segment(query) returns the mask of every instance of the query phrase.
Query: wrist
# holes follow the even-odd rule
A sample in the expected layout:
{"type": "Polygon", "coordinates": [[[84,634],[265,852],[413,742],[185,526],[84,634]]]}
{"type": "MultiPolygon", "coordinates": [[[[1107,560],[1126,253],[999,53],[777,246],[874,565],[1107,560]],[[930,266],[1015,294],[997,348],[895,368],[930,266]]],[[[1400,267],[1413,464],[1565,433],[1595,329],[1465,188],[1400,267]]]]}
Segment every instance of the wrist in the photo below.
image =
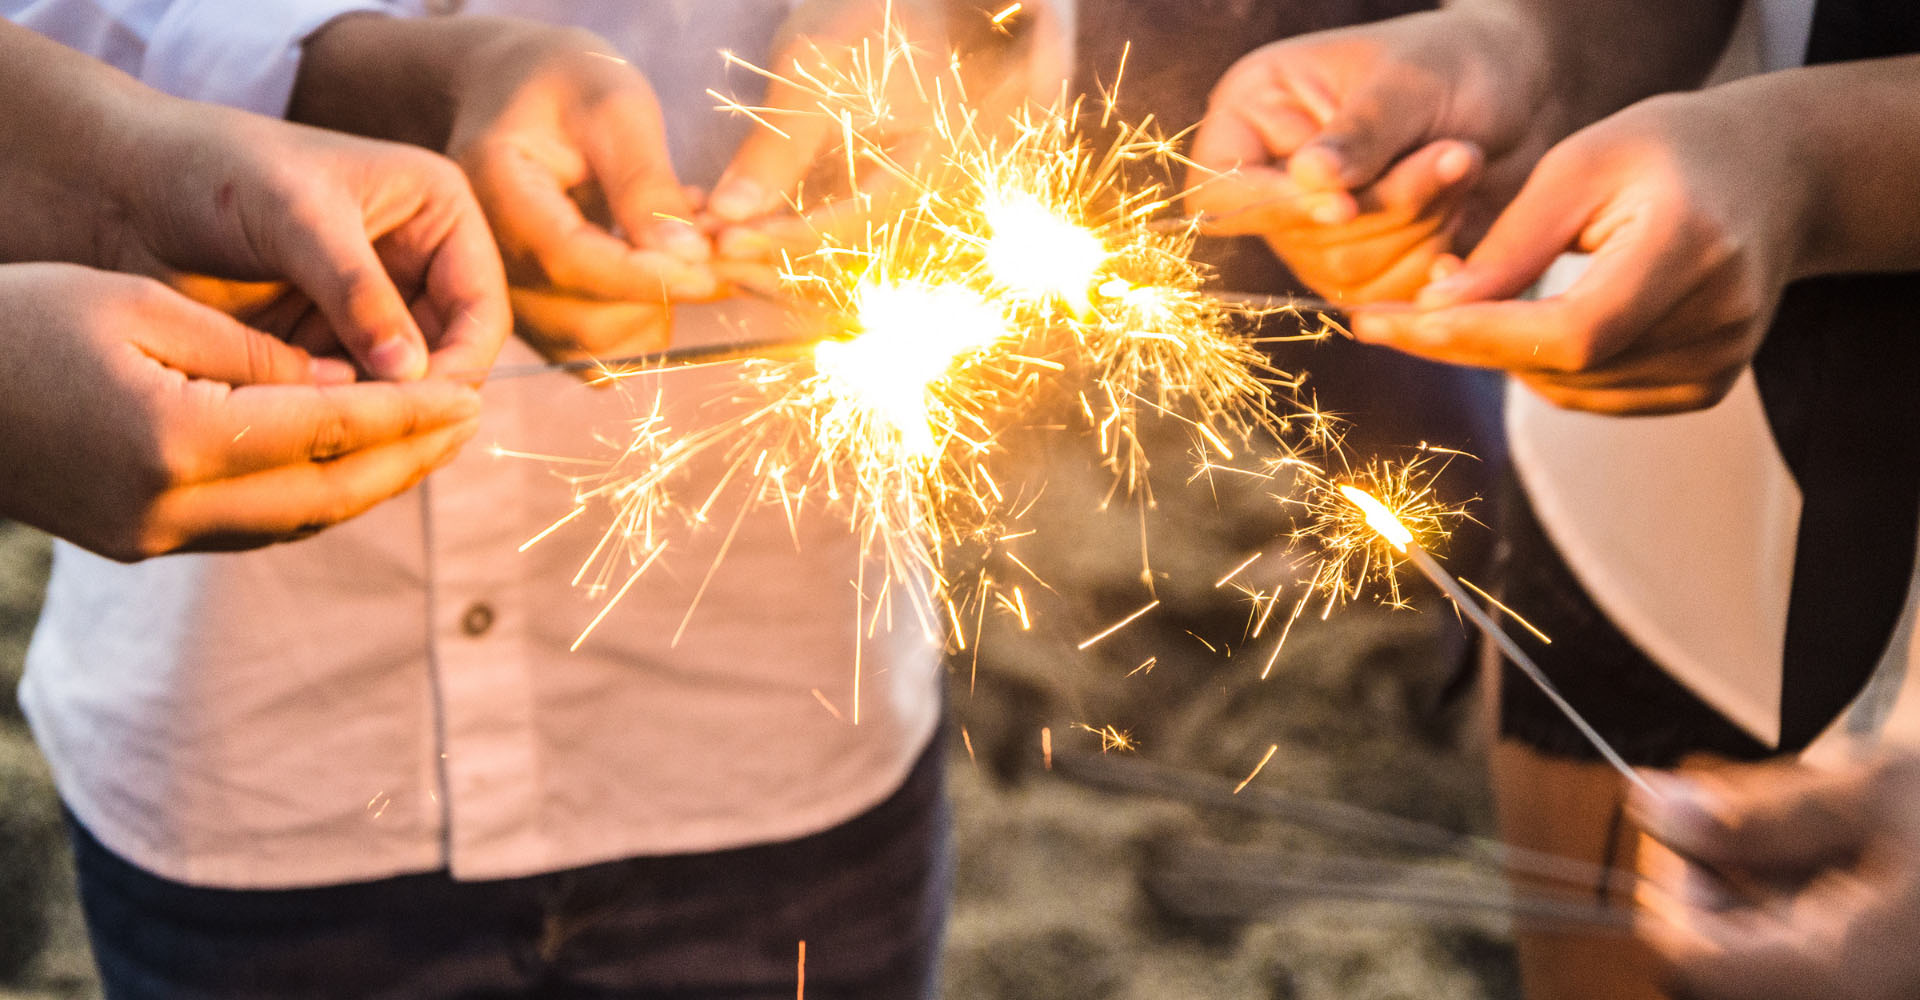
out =
{"type": "Polygon", "coordinates": [[[453,114],[456,75],[462,47],[459,39],[461,19],[410,19],[359,11],[335,18],[306,39],[287,114],[289,120],[369,137],[409,143],[438,150],[443,147],[453,114]]]}

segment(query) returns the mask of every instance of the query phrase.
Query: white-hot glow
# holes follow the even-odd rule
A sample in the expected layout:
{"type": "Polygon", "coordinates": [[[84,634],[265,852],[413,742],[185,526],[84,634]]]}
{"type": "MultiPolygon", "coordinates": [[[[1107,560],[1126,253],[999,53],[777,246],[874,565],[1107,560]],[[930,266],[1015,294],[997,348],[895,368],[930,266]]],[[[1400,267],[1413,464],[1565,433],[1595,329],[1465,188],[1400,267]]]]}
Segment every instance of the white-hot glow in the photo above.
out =
{"type": "Polygon", "coordinates": [[[1056,297],[1077,310],[1089,307],[1090,291],[1110,253],[1089,229],[1060,216],[1039,198],[1023,191],[992,191],[982,208],[989,235],[984,261],[996,284],[1011,293],[1034,301],[1056,297]]]}
{"type": "Polygon", "coordinates": [[[1412,532],[1398,520],[1388,507],[1370,494],[1348,484],[1340,484],[1338,488],[1342,495],[1365,513],[1366,522],[1398,551],[1404,552],[1414,539],[1412,532]]]}
{"type": "Polygon", "coordinates": [[[1004,314],[978,293],[961,285],[907,281],[864,285],[854,293],[860,334],[848,340],[822,342],[816,349],[817,370],[833,384],[828,395],[859,412],[848,415],[896,431],[903,447],[916,456],[929,456],[939,448],[932,405],[935,388],[966,355],[990,346],[1011,332],[1004,314]]]}

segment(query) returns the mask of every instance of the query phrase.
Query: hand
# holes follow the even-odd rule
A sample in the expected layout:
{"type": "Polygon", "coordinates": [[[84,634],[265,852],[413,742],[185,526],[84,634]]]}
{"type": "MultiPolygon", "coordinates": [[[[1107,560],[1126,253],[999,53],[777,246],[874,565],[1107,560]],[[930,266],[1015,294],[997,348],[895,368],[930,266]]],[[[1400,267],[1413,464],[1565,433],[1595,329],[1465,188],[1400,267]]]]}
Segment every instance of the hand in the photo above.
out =
{"type": "Polygon", "coordinates": [[[1276,42],[1243,57],[1218,83],[1193,144],[1187,209],[1204,217],[1211,232],[1260,235],[1302,280],[1331,299],[1358,302],[1409,299],[1446,261],[1456,239],[1495,192],[1510,191],[1550,140],[1557,119],[1546,96],[1546,58],[1528,33],[1496,18],[1457,8],[1276,42]]]}
{"type": "Polygon", "coordinates": [[[1685,996],[1706,1000],[1894,1000],[1920,994],[1920,989],[1920,814],[1920,755],[1901,749],[1826,772],[1794,761],[1723,768],[1671,776],[1653,775],[1660,799],[1637,793],[1632,806],[1643,829],[1672,852],[1656,851],[1641,895],[1648,908],[1638,930],[1668,966],[1685,996]],[[1739,877],[1743,894],[1736,896],[1704,866],[1739,877]]]}
{"type": "Polygon", "coordinates": [[[1572,136],[1549,152],[1458,273],[1420,292],[1417,310],[1379,309],[1355,317],[1354,335],[1440,360],[1509,370],[1546,399],[1562,407],[1617,414],[1673,412],[1708,407],[1725,395],[1757,349],[1784,287],[1793,275],[1813,185],[1793,147],[1791,127],[1739,98],[1735,87],[1647,100],[1572,136]],[[1534,302],[1503,301],[1531,286],[1559,254],[1570,249],[1593,253],[1592,267],[1566,292],[1534,302]]]}
{"type": "Polygon", "coordinates": [[[759,115],[770,127],[756,127],[742,144],[709,200],[709,225],[716,230],[720,265],[736,282],[771,288],[771,265],[818,248],[824,235],[857,233],[871,219],[903,206],[920,192],[901,180],[902,174],[923,179],[940,151],[942,123],[971,114],[970,131],[990,131],[1027,100],[1055,98],[1066,77],[1070,49],[1064,19],[1049,0],[1029,1],[1015,15],[998,23],[978,4],[938,0],[806,0],[783,27],[779,55],[768,68],[781,78],[770,82],[759,115]],[[842,81],[877,74],[903,46],[909,54],[886,69],[887,90],[874,103],[885,112],[877,121],[855,121],[864,148],[878,148],[899,170],[871,168],[862,157],[853,158],[860,175],[851,177],[842,126],[808,81],[842,81]],[[964,110],[957,100],[962,89],[967,97],[964,110]]]}
{"type": "Polygon", "coordinates": [[[444,380],[352,384],[353,366],[337,359],[317,359],[147,279],[62,264],[0,265],[0,468],[0,513],[126,562],[174,551],[243,549],[308,535],[403,491],[451,457],[476,429],[479,400],[474,390],[444,380]]]}
{"type": "Polygon", "coordinates": [[[277,326],[315,352],[346,350],[377,379],[414,379],[426,374],[480,373],[489,366],[509,327],[504,280],[485,222],[459,170],[440,156],[396,144],[373,142],[201,104],[169,100],[144,105],[126,130],[116,163],[126,165],[115,198],[120,225],[110,229],[98,265],[164,277],[193,292],[219,288],[192,273],[247,280],[285,279],[292,287],[270,284],[253,287],[252,311],[278,315],[277,326]]]}
{"type": "Polygon", "coordinates": [[[710,243],[689,223],[698,205],[678,183],[669,160],[660,108],[646,79],[591,33],[500,21],[453,78],[455,101],[447,152],[466,170],[498,238],[513,286],[513,302],[525,337],[554,360],[617,356],[663,347],[668,339],[668,301],[710,299],[721,289],[709,265],[710,243]]]}

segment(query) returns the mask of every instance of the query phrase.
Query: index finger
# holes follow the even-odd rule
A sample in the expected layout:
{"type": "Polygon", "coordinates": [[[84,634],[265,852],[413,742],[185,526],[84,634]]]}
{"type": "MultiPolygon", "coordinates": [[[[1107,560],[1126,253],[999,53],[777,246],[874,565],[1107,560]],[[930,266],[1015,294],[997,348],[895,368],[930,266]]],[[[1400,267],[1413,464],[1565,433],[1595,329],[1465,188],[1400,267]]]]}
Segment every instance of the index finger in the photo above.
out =
{"type": "Polygon", "coordinates": [[[555,286],[582,295],[610,300],[655,300],[665,297],[706,298],[716,289],[710,272],[660,250],[637,249],[590,222],[565,190],[560,178],[525,155],[515,151],[485,158],[472,168],[474,191],[489,205],[501,245],[555,286]]]}
{"type": "Polygon", "coordinates": [[[439,320],[440,332],[430,345],[429,375],[482,371],[489,367],[510,332],[512,320],[502,264],[489,230],[478,212],[463,215],[437,249],[427,273],[426,293],[439,320]]]}
{"type": "Polygon", "coordinates": [[[1594,254],[1592,266],[1566,291],[1543,299],[1469,303],[1432,309],[1369,309],[1354,317],[1352,331],[1357,338],[1445,362],[1501,369],[1517,373],[1564,374],[1592,371],[1616,357],[1671,310],[1686,288],[1687,269],[1661,258],[1659,237],[1641,239],[1617,232],[1623,242],[1603,247],[1594,254]]]}

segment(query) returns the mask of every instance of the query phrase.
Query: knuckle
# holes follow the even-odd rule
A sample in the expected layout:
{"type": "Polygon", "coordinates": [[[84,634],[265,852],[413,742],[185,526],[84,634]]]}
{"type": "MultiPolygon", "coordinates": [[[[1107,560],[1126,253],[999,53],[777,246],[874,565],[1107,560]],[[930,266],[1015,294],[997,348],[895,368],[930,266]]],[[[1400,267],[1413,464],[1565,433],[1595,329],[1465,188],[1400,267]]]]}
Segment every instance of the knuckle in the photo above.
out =
{"type": "Polygon", "coordinates": [[[307,453],[311,461],[322,463],[331,461],[346,453],[351,439],[345,417],[336,409],[328,409],[316,417],[311,431],[307,453]]]}

